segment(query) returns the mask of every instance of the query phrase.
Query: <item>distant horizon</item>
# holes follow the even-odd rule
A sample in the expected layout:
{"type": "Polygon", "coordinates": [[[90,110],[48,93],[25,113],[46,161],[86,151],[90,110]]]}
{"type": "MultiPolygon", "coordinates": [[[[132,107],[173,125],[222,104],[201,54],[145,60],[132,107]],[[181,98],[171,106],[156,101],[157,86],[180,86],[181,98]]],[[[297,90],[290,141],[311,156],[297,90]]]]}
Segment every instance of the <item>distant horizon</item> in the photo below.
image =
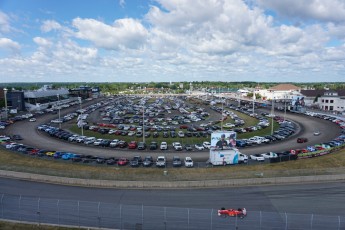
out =
{"type": "Polygon", "coordinates": [[[107,82],[149,82],[214,81],[297,82],[343,82],[345,71],[345,7],[344,0],[311,1],[291,0],[165,0],[98,0],[58,0],[1,0],[0,5],[0,83],[21,82],[107,82]]]}

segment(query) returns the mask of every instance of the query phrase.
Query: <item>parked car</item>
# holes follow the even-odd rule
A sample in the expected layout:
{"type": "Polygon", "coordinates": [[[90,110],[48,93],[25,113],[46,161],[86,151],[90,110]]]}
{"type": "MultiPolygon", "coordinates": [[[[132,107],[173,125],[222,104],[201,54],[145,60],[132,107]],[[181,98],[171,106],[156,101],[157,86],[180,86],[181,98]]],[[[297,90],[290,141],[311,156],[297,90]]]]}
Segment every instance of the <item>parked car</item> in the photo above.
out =
{"type": "Polygon", "coordinates": [[[139,150],[145,150],[146,148],[146,143],[142,142],[139,142],[137,148],[139,150]]]}
{"type": "Polygon", "coordinates": [[[137,142],[135,141],[131,141],[128,145],[128,149],[136,149],[137,147],[137,142]]]}
{"type": "Polygon", "coordinates": [[[272,152],[266,152],[268,153],[263,153],[260,155],[267,159],[273,158],[277,158],[278,156],[276,153],[272,152]]]}
{"type": "Polygon", "coordinates": [[[188,151],[192,151],[193,149],[191,144],[185,144],[185,150],[188,151]]]}
{"type": "Polygon", "coordinates": [[[133,167],[139,167],[142,163],[143,162],[141,156],[134,156],[130,162],[130,166],[133,167]]]}
{"type": "Polygon", "coordinates": [[[153,162],[153,160],[152,156],[146,156],[143,161],[143,165],[144,167],[148,167],[152,166],[153,162]]]}
{"type": "Polygon", "coordinates": [[[250,158],[251,160],[260,161],[260,162],[265,160],[265,158],[260,154],[253,154],[249,156],[251,157],[250,158]]]}
{"type": "Polygon", "coordinates": [[[126,158],[119,158],[118,163],[119,166],[124,166],[128,164],[129,160],[126,158]]]}
{"type": "Polygon", "coordinates": [[[161,142],[160,149],[163,150],[167,150],[168,148],[167,142],[161,142]]]}
{"type": "Polygon", "coordinates": [[[150,148],[149,146],[150,150],[156,150],[158,147],[158,143],[156,142],[151,142],[150,144],[150,148]]]}
{"type": "Polygon", "coordinates": [[[158,156],[156,162],[156,167],[166,167],[166,160],[165,156],[158,156]]]}
{"type": "Polygon", "coordinates": [[[198,150],[204,150],[204,146],[201,144],[195,144],[195,148],[198,150]]]}
{"type": "Polygon", "coordinates": [[[183,148],[180,142],[173,142],[172,144],[175,150],[177,151],[181,151],[183,148]]]}
{"type": "Polygon", "coordinates": [[[181,160],[179,156],[173,156],[173,167],[178,167],[182,166],[182,164],[181,160]]]}
{"type": "Polygon", "coordinates": [[[188,167],[193,167],[194,165],[193,161],[191,157],[185,157],[184,163],[185,167],[190,168],[188,167]]]}
{"type": "Polygon", "coordinates": [[[203,147],[206,149],[210,149],[211,145],[211,143],[206,141],[203,142],[203,147]]]}

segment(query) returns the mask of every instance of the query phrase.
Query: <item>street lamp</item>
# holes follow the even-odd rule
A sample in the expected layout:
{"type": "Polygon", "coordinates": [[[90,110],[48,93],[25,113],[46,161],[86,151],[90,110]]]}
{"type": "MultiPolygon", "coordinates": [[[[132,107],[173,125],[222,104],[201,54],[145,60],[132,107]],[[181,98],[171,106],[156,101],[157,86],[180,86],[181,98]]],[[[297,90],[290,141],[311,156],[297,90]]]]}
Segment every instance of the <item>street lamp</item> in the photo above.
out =
{"type": "Polygon", "coordinates": [[[7,101],[7,88],[5,88],[3,89],[4,93],[5,107],[5,118],[7,121],[8,116],[8,112],[7,101]]]}
{"type": "Polygon", "coordinates": [[[272,90],[272,101],[271,116],[272,120],[271,121],[271,135],[273,135],[274,120],[273,117],[274,119],[274,93],[272,90]]]}
{"type": "Polygon", "coordinates": [[[223,98],[222,100],[222,106],[221,119],[221,131],[223,131],[223,115],[224,107],[223,98]]]}
{"type": "Polygon", "coordinates": [[[285,93],[284,98],[284,121],[285,123],[286,115],[286,104],[287,96],[285,93]]]}
{"type": "Polygon", "coordinates": [[[58,100],[58,112],[59,126],[60,130],[61,128],[61,119],[60,104],[60,96],[61,95],[57,94],[58,100]]]}
{"type": "Polygon", "coordinates": [[[143,143],[145,143],[145,133],[144,120],[144,116],[145,112],[144,105],[143,106],[143,123],[142,127],[143,131],[143,143]]]}
{"type": "Polygon", "coordinates": [[[82,100],[81,97],[78,97],[78,99],[80,104],[80,108],[81,116],[80,114],[81,124],[81,134],[83,137],[83,121],[84,123],[83,118],[82,104],[82,100]]]}
{"type": "Polygon", "coordinates": [[[254,117],[255,111],[254,112],[255,107],[255,89],[253,92],[253,104],[252,107],[253,105],[252,111],[254,117]]]}

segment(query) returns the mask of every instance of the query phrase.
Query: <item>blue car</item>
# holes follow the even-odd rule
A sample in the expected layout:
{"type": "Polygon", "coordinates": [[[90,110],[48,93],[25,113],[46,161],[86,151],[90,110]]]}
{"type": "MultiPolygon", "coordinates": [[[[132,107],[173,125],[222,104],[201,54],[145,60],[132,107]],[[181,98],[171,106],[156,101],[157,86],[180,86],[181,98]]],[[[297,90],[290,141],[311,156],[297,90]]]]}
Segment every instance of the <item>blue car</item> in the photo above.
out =
{"type": "Polygon", "coordinates": [[[247,142],[242,140],[236,140],[236,146],[239,147],[243,147],[247,146],[247,142]]]}
{"type": "Polygon", "coordinates": [[[313,146],[307,146],[307,150],[310,152],[312,152],[316,151],[316,148],[313,146]]]}
{"type": "Polygon", "coordinates": [[[66,153],[64,154],[63,154],[61,158],[64,160],[69,160],[75,157],[77,155],[73,153],[66,153]]]}
{"type": "Polygon", "coordinates": [[[65,152],[55,152],[53,156],[55,159],[61,158],[62,156],[63,154],[64,156],[65,152]]]}

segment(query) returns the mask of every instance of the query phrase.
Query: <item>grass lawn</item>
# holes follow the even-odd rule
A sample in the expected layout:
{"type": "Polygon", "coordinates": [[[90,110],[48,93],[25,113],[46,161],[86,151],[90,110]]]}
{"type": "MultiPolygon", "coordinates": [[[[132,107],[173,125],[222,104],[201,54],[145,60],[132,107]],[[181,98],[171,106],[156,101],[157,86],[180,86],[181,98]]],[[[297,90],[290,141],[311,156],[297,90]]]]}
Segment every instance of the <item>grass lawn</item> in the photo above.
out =
{"type": "Polygon", "coordinates": [[[266,164],[222,166],[218,167],[198,168],[197,166],[193,168],[168,168],[169,173],[167,177],[162,174],[165,169],[159,169],[154,167],[146,168],[141,167],[136,168],[101,165],[86,165],[82,163],[74,163],[70,161],[57,160],[35,157],[0,149],[0,169],[4,170],[25,172],[56,176],[67,177],[91,179],[118,180],[127,180],[132,181],[136,180],[159,181],[196,180],[224,179],[243,178],[252,178],[258,173],[264,173],[264,177],[295,176],[303,175],[328,174],[340,174],[345,172],[345,149],[339,151],[339,152],[324,156],[313,158],[287,162],[266,164]]]}
{"type": "Polygon", "coordinates": [[[8,222],[0,221],[0,229],[3,230],[75,230],[80,228],[73,228],[59,227],[43,225],[26,224],[20,223],[8,222]]]}

